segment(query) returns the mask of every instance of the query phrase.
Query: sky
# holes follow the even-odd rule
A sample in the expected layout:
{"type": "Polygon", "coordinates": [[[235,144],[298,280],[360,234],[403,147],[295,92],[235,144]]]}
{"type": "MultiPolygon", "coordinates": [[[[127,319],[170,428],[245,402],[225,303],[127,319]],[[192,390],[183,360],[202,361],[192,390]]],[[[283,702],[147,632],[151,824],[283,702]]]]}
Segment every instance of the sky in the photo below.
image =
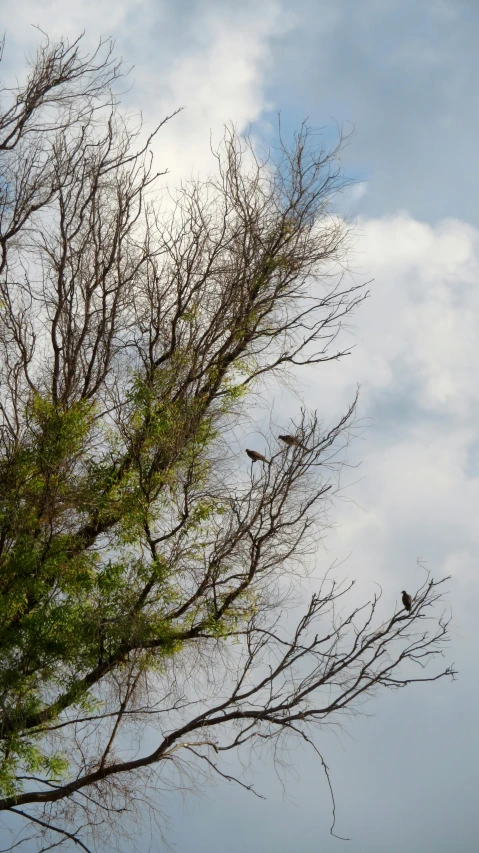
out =
{"type": "MultiPolygon", "coordinates": [[[[341,203],[356,226],[352,264],[358,278],[372,279],[370,299],[357,311],[350,337],[354,353],[342,362],[321,367],[304,377],[304,399],[330,420],[344,409],[360,383],[360,415],[368,426],[351,452],[362,467],[352,473],[346,500],[336,502],[325,560],[345,560],[343,569],[368,597],[377,581],[396,602],[402,589],[416,589],[421,580],[417,559],[423,560],[436,577],[450,575],[447,598],[453,613],[450,658],[459,670],[458,681],[419,685],[377,699],[339,735],[321,734],[321,748],[329,766],[336,797],[338,834],[352,838],[347,843],[328,836],[332,808],[316,756],[298,751],[285,794],[270,762],[256,767],[255,784],[264,801],[228,784],[205,789],[198,798],[171,797],[167,837],[176,853],[241,853],[245,850],[280,853],[403,853],[472,853],[477,850],[476,794],[479,781],[477,710],[479,703],[478,653],[479,563],[479,383],[477,379],[477,343],[479,339],[478,78],[479,5],[473,0],[261,0],[175,0],[82,0],[17,0],[12,12],[2,0],[7,37],[4,74],[20,73],[25,53],[33,52],[39,37],[32,23],[54,36],[76,37],[83,28],[91,44],[101,35],[116,38],[117,52],[134,65],[127,104],[152,124],[177,107],[187,108],[163,130],[155,149],[160,168],[168,167],[170,184],[210,169],[209,141],[220,137],[224,120],[271,139],[278,110],[288,133],[306,117],[333,139],[336,124],[354,132],[343,157],[345,174],[358,182],[341,203]]],[[[286,415],[289,400],[278,394],[277,411],[286,415]]],[[[165,849],[154,834],[152,850],[165,849]]]]}

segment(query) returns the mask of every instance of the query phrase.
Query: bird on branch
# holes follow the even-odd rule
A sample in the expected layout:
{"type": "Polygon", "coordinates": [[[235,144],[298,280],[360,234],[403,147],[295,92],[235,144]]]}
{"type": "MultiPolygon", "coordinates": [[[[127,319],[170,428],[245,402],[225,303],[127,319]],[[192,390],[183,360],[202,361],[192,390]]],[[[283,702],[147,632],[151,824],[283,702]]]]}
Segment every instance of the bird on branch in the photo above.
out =
{"type": "Polygon", "coordinates": [[[402,602],[405,609],[409,612],[411,611],[412,605],[412,596],[408,594],[404,589],[402,592],[402,602]]]}
{"type": "Polygon", "coordinates": [[[298,447],[306,451],[309,449],[301,443],[300,439],[293,435],[285,434],[287,435],[279,435],[278,438],[282,441],[289,447],[293,446],[298,447]]]}
{"type": "Polygon", "coordinates": [[[265,456],[258,452],[254,450],[246,449],[246,453],[251,460],[252,460],[252,464],[256,461],[261,461],[267,464],[272,464],[265,457],[265,456]]]}

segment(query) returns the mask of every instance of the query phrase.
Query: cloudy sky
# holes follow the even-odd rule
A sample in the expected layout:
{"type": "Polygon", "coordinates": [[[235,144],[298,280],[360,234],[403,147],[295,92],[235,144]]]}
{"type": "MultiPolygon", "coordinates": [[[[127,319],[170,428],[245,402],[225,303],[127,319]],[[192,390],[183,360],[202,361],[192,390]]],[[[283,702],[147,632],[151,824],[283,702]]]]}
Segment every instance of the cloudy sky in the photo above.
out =
{"type": "MultiPolygon", "coordinates": [[[[479,273],[478,142],[479,6],[476,0],[248,0],[115,0],[18,0],[8,15],[4,73],[20,70],[23,56],[38,42],[34,23],[53,36],[77,36],[82,29],[91,43],[100,35],[114,35],[119,53],[135,65],[128,102],[152,123],[179,105],[188,108],[166,128],[156,147],[160,166],[170,168],[170,181],[208,169],[209,131],[217,139],[224,120],[271,135],[275,113],[281,109],[284,126],[291,131],[305,116],[332,137],[335,122],[355,131],[343,158],[345,173],[359,182],[343,202],[356,222],[354,265],[358,277],[373,278],[370,299],[357,313],[351,339],[356,348],[349,359],[309,374],[304,396],[327,417],[336,415],[361,383],[361,413],[369,425],[352,453],[363,465],[351,478],[350,501],[336,504],[335,527],[328,540],[328,560],[348,558],[344,569],[369,595],[376,580],[395,602],[403,588],[414,589],[421,581],[416,562],[421,557],[436,576],[451,574],[447,595],[453,609],[452,656],[459,670],[458,682],[417,686],[369,705],[370,716],[351,721],[340,738],[325,735],[321,745],[332,776],[337,802],[337,831],[353,840],[344,843],[329,837],[330,805],[324,779],[314,756],[298,751],[285,796],[270,764],[257,766],[256,788],[268,798],[263,802],[229,785],[207,789],[199,800],[170,800],[168,838],[177,853],[242,853],[246,850],[267,853],[403,853],[472,853],[477,850],[478,731],[479,487],[479,273]]],[[[157,836],[152,849],[163,849],[157,836]]]]}

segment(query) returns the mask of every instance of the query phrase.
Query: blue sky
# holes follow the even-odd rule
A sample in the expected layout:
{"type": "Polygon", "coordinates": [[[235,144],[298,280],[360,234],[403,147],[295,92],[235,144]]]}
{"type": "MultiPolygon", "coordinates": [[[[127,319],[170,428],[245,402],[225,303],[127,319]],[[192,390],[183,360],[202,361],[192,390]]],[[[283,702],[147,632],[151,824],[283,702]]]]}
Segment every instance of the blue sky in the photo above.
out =
{"type": "MultiPolygon", "coordinates": [[[[458,682],[419,686],[380,698],[365,709],[372,716],[350,720],[341,736],[325,732],[320,744],[330,769],[337,802],[337,831],[353,839],[346,843],[329,837],[330,803],[318,760],[306,751],[295,755],[296,773],[288,780],[286,798],[269,761],[257,765],[256,787],[268,798],[263,802],[227,784],[202,791],[200,799],[170,798],[168,838],[177,853],[241,853],[245,850],[280,853],[403,853],[472,853],[477,850],[476,797],[479,779],[477,720],[478,688],[479,529],[479,394],[477,344],[479,339],[478,86],[479,5],[473,0],[284,0],[176,2],[152,0],[18,1],[7,19],[6,71],[21,71],[22,56],[36,45],[37,35],[30,25],[37,23],[51,35],[75,36],[84,28],[91,43],[100,35],[114,35],[120,53],[135,65],[128,103],[152,123],[174,107],[188,107],[165,130],[157,144],[158,164],[170,168],[169,182],[209,169],[209,134],[218,139],[226,119],[269,137],[278,109],[289,132],[307,115],[311,124],[334,129],[334,121],[356,129],[343,158],[345,171],[361,183],[342,200],[345,211],[358,223],[352,264],[359,277],[372,278],[371,299],[358,310],[350,338],[356,349],[348,360],[310,372],[304,379],[305,400],[333,419],[361,383],[361,414],[371,421],[351,453],[363,466],[351,479],[349,502],[338,502],[323,564],[348,558],[344,571],[358,579],[359,594],[370,595],[375,581],[381,583],[393,605],[402,590],[420,585],[416,558],[424,559],[435,575],[451,574],[448,597],[454,611],[451,656],[459,670],[458,682]]],[[[286,413],[289,401],[278,394],[276,411],[286,413]]],[[[155,834],[152,849],[164,849],[155,834]]]]}

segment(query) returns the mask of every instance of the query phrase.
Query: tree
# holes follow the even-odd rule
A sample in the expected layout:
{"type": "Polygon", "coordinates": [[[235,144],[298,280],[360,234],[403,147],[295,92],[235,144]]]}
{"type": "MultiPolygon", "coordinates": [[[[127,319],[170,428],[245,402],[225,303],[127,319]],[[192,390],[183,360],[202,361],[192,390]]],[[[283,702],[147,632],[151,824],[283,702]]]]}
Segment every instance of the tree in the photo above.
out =
{"type": "Polygon", "coordinates": [[[411,611],[378,616],[379,597],[364,605],[339,606],[351,587],[326,576],[292,631],[281,615],[326,526],[335,479],[354,420],[355,400],[339,423],[325,428],[314,412],[302,411],[288,426],[289,445],[268,438],[268,466],[250,466],[233,436],[234,427],[257,412],[254,394],[269,376],[281,379],[286,371],[343,357],[349,350],[331,351],[344,320],[366,296],[363,287],[346,283],[342,271],[348,243],[348,227],[331,209],[342,182],[337,149],[324,151],[319,137],[304,125],[293,141],[264,156],[230,127],[215,155],[216,175],[203,182],[186,183],[161,209],[156,195],[150,136],[123,113],[115,91],[123,69],[104,42],[93,55],[83,55],[80,41],[42,44],[24,85],[5,90],[0,123],[0,284],[1,314],[0,583],[1,809],[24,819],[27,832],[38,833],[44,845],[107,843],[121,812],[148,798],[156,779],[175,787],[182,772],[196,777],[203,769],[223,775],[222,752],[298,737],[314,746],[314,726],[336,720],[376,691],[452,674],[451,668],[423,672],[447,639],[447,620],[432,609],[440,597],[439,585],[430,578],[414,596],[411,611]]]}

